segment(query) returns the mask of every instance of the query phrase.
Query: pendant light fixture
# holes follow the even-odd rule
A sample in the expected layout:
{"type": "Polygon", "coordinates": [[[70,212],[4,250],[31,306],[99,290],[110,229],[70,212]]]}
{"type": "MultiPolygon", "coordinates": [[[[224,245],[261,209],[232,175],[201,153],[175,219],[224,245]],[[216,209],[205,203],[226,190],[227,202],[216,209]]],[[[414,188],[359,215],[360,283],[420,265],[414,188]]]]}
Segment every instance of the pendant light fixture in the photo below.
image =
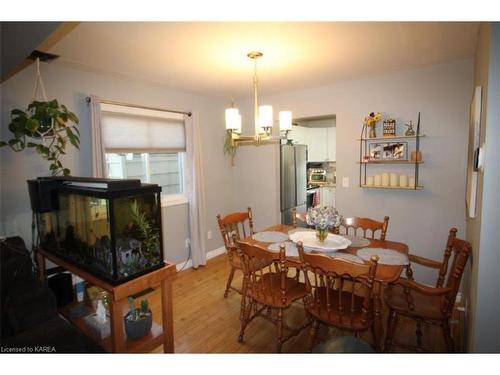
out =
{"type": "Polygon", "coordinates": [[[287,138],[288,132],[292,130],[292,113],[289,111],[279,111],[279,131],[285,133],[282,135],[272,136],[274,122],[273,113],[273,109],[271,105],[259,105],[258,88],[257,60],[264,55],[258,51],[253,51],[246,54],[249,58],[254,60],[254,74],[253,78],[254,98],[254,134],[249,136],[242,136],[242,117],[238,109],[233,107],[225,110],[225,119],[227,135],[230,140],[231,146],[235,148],[240,144],[253,144],[278,140],[287,138]]]}

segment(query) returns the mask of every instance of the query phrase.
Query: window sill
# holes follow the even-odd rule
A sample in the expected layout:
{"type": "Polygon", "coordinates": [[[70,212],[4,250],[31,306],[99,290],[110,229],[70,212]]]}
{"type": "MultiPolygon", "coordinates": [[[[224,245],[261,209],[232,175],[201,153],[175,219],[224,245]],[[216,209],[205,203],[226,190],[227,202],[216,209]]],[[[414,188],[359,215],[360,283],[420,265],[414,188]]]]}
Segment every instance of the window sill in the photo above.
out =
{"type": "Polygon", "coordinates": [[[180,205],[188,203],[188,199],[185,195],[181,194],[177,194],[173,195],[170,195],[166,197],[162,197],[161,202],[161,207],[167,207],[180,205]]]}

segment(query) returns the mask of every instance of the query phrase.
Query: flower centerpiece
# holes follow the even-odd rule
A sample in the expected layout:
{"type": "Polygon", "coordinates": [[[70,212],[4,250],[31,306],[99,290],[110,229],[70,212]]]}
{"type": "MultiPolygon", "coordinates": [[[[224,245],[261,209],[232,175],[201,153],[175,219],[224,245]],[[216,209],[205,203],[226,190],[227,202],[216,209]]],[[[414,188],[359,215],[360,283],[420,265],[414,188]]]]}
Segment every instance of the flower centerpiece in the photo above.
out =
{"type": "Polygon", "coordinates": [[[317,239],[321,242],[325,241],[327,237],[329,229],[339,227],[343,221],[343,217],[338,213],[337,209],[331,206],[325,206],[321,207],[315,207],[308,209],[306,216],[306,221],[308,225],[315,227],[316,231],[316,235],[317,239]]]}
{"type": "Polygon", "coordinates": [[[371,112],[368,117],[365,117],[364,123],[369,129],[369,137],[372,138],[376,138],[376,134],[375,127],[376,123],[381,120],[381,113],[377,112],[371,112]]]}

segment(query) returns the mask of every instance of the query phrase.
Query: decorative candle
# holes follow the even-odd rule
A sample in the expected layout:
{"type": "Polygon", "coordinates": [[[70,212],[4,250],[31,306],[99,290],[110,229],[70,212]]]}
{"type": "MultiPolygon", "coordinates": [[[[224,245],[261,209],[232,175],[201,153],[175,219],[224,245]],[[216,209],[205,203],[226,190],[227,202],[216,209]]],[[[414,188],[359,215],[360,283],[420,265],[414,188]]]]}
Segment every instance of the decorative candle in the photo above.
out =
{"type": "Polygon", "coordinates": [[[368,176],[367,178],[366,185],[369,186],[373,186],[374,184],[374,177],[372,176],[368,176]]]}
{"type": "Polygon", "coordinates": [[[396,173],[390,173],[390,186],[393,187],[397,187],[398,185],[398,174],[396,173]]]}
{"type": "Polygon", "coordinates": [[[408,186],[412,188],[416,187],[415,186],[415,179],[414,177],[410,177],[408,182],[408,186]]]}
{"type": "Polygon", "coordinates": [[[381,186],[381,176],[382,175],[378,174],[374,176],[374,185],[377,186],[381,186]]]}
{"type": "Polygon", "coordinates": [[[385,172],[383,173],[382,174],[382,186],[387,187],[389,186],[389,174],[385,172]]]}
{"type": "Polygon", "coordinates": [[[399,178],[399,186],[402,187],[408,187],[408,176],[406,175],[400,175],[399,178]]]}

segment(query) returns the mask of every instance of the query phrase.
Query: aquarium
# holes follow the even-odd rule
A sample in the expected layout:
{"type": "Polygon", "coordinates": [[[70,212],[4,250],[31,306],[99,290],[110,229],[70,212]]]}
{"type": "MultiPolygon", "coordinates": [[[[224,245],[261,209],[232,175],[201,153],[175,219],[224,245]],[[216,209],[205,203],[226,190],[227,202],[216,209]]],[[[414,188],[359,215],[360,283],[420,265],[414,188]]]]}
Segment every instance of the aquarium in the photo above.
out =
{"type": "Polygon", "coordinates": [[[39,213],[40,245],[44,250],[50,252],[115,285],[163,266],[160,196],[161,187],[151,184],[141,184],[139,180],[128,180],[135,182],[128,185],[106,184],[102,187],[96,187],[97,183],[65,182],[53,189],[51,198],[53,209],[49,212],[39,213]]]}

